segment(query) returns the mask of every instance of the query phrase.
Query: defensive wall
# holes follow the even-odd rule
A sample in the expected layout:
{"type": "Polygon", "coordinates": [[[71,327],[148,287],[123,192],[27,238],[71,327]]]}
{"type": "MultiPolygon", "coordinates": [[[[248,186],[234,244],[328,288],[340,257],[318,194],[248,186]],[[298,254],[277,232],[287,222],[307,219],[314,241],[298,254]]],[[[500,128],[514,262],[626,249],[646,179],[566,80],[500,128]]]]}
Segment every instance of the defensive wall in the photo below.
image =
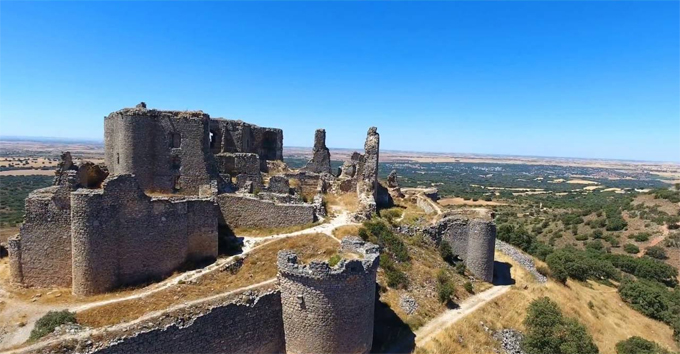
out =
{"type": "Polygon", "coordinates": [[[309,224],[316,221],[313,204],[304,203],[294,204],[283,204],[268,200],[263,200],[251,195],[239,194],[219,194],[216,199],[220,209],[223,222],[230,226],[275,228],[309,224]]]}
{"type": "Polygon", "coordinates": [[[134,177],[130,175],[119,175],[105,181],[102,189],[79,189],[71,194],[71,231],[73,255],[73,293],[80,295],[89,295],[108,291],[122,285],[139,283],[144,281],[169,275],[185,261],[193,259],[217,258],[217,214],[213,201],[208,199],[202,200],[151,198],[145,194],[134,177]]]}
{"type": "Polygon", "coordinates": [[[323,261],[313,261],[305,265],[299,264],[296,254],[291,251],[280,251],[278,255],[278,277],[281,291],[282,313],[287,354],[318,353],[346,353],[359,354],[368,353],[372,345],[377,268],[379,264],[379,247],[351,236],[342,240],[342,252],[357,254],[359,259],[343,259],[333,267],[323,261]]]}

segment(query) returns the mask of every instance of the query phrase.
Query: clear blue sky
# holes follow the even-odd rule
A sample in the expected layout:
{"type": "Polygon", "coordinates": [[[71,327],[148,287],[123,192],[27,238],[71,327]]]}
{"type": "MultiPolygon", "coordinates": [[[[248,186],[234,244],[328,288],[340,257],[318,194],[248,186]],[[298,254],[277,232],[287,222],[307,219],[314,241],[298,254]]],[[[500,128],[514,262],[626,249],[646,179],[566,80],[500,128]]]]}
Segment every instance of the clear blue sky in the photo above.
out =
{"type": "Polygon", "coordinates": [[[314,128],[326,128],[329,147],[362,147],[368,126],[378,125],[383,149],[471,153],[482,153],[680,161],[680,10],[678,1],[520,2],[171,2],[0,2],[0,135],[65,137],[102,139],[104,115],[145,100],[150,107],[162,109],[200,109],[216,117],[232,118],[284,129],[285,146],[312,146],[314,128]]]}

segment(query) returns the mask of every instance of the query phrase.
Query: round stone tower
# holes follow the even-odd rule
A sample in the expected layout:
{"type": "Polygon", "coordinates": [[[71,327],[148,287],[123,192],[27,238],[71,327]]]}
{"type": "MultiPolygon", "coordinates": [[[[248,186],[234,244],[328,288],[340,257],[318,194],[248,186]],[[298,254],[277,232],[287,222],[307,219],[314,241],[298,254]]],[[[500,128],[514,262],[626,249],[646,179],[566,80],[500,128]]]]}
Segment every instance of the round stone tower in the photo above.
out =
{"type": "Polygon", "coordinates": [[[328,262],[313,261],[305,265],[299,264],[296,254],[291,251],[280,251],[278,255],[278,266],[286,350],[288,354],[326,353],[361,354],[368,353],[371,349],[373,335],[376,273],[379,263],[379,247],[373,244],[367,243],[356,237],[349,237],[342,240],[341,247],[342,258],[336,265],[331,267],[328,262]]]}

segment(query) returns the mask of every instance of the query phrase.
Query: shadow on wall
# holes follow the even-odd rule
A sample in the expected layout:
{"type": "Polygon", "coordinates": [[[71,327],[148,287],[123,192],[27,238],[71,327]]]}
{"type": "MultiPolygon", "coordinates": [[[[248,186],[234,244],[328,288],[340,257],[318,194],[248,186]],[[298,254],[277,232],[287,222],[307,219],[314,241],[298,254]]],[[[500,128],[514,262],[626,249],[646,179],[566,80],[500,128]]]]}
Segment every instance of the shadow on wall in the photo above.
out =
{"type": "Polygon", "coordinates": [[[224,225],[220,224],[218,227],[218,256],[231,256],[243,253],[242,252],[243,242],[243,237],[236,237],[232,229],[228,225],[224,225]]]}
{"type": "Polygon", "coordinates": [[[376,283],[376,297],[374,323],[374,334],[372,347],[370,353],[411,353],[415,348],[415,335],[408,325],[402,321],[394,311],[387,305],[380,301],[380,286],[376,283]]]}
{"type": "Polygon", "coordinates": [[[508,263],[504,262],[494,261],[493,285],[512,285],[516,283],[514,279],[512,279],[511,272],[512,265],[508,263]]]}

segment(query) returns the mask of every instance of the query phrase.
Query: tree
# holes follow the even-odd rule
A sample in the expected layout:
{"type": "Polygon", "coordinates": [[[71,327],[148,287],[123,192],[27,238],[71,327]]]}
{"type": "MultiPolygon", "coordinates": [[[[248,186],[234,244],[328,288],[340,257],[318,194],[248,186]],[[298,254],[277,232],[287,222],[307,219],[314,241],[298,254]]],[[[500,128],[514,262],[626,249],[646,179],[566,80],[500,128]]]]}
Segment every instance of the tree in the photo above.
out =
{"type": "Polygon", "coordinates": [[[448,241],[444,240],[442,240],[439,247],[439,253],[443,260],[450,264],[454,263],[454,256],[452,248],[448,241]]]}
{"type": "Polygon", "coordinates": [[[575,319],[563,317],[558,305],[547,297],[543,297],[532,302],[529,306],[527,316],[524,323],[527,328],[527,332],[523,340],[522,345],[523,350],[528,354],[595,354],[600,352],[597,347],[593,342],[592,337],[588,334],[586,328],[575,319]]]}
{"type": "Polygon", "coordinates": [[[624,246],[623,248],[625,252],[631,254],[636,254],[640,252],[640,251],[639,247],[634,244],[630,243],[629,243],[625,245],[624,246]]]}
{"type": "Polygon", "coordinates": [[[656,343],[637,336],[635,336],[619,342],[616,345],[616,353],[619,354],[670,354],[669,351],[661,347],[656,343]]]}
{"type": "Polygon", "coordinates": [[[659,246],[653,246],[648,248],[645,252],[645,255],[653,258],[663,260],[668,258],[665,249],[659,246]]]}

